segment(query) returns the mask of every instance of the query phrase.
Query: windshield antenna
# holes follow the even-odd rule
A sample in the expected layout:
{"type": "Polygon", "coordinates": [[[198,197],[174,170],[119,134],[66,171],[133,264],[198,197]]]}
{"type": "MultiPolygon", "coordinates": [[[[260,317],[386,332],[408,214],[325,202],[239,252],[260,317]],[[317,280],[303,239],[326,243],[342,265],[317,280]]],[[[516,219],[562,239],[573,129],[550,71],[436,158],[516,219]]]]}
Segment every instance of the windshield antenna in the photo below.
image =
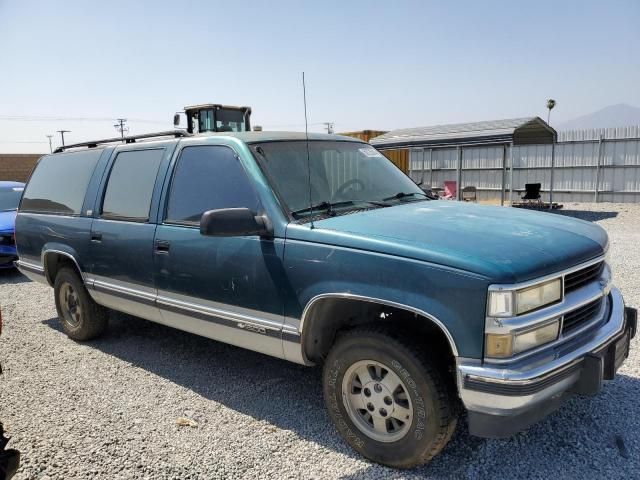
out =
{"type": "Polygon", "coordinates": [[[305,74],[306,73],[302,72],[303,99],[304,104],[305,126],[306,149],[307,153],[308,178],[309,196],[309,204],[311,225],[310,228],[312,229],[314,228],[313,217],[313,207],[312,198],[311,179],[310,156],[309,144],[308,129],[307,109],[306,98],[306,93],[305,74]]]}

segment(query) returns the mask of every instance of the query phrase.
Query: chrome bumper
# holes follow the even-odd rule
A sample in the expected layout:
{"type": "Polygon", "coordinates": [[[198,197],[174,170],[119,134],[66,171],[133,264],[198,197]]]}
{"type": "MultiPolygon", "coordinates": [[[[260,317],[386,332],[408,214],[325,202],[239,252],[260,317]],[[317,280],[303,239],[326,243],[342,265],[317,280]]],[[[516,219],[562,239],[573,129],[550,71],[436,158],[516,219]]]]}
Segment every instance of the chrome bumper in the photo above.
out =
{"type": "Polygon", "coordinates": [[[629,351],[617,353],[617,343],[628,342],[635,332],[635,316],[627,322],[623,298],[617,289],[612,288],[609,296],[608,319],[600,328],[552,350],[512,365],[489,365],[461,360],[457,364],[459,390],[462,401],[469,413],[470,432],[481,436],[498,437],[508,436],[527,427],[558,407],[565,397],[573,393],[594,394],[599,390],[602,379],[611,379],[620,359],[608,357],[626,355],[629,351]],[[492,434],[492,425],[502,425],[492,434]]]}

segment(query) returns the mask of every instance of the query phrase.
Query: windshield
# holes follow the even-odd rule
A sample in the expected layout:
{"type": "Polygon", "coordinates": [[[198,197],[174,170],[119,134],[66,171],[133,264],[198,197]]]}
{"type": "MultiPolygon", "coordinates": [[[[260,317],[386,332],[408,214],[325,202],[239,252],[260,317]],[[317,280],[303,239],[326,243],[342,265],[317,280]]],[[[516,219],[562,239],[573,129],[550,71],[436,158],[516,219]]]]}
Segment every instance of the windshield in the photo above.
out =
{"type": "Polygon", "coordinates": [[[417,185],[378,151],[366,144],[354,142],[326,141],[309,141],[310,176],[307,161],[307,149],[305,141],[289,141],[287,142],[271,142],[253,145],[252,149],[270,177],[278,193],[290,211],[298,218],[310,215],[312,210],[316,213],[322,209],[331,211],[332,206],[338,209],[345,208],[380,207],[402,202],[424,200],[426,196],[417,185]],[[309,175],[312,186],[309,190],[309,175]]]}
{"type": "Polygon", "coordinates": [[[20,186],[14,187],[6,187],[0,188],[0,211],[16,210],[18,206],[24,187],[20,186]]]}

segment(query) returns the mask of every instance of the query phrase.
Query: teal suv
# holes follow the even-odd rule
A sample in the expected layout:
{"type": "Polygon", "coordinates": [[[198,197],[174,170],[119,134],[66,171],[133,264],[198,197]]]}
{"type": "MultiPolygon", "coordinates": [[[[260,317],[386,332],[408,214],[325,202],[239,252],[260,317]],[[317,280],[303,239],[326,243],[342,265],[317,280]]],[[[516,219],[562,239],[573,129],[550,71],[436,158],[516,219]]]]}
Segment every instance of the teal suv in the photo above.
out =
{"type": "Polygon", "coordinates": [[[636,311],[625,307],[621,293],[611,284],[607,234],[598,225],[545,213],[432,200],[413,182],[369,144],[341,136],[254,132],[191,135],[179,131],[72,145],[40,159],[24,191],[16,219],[17,265],[27,277],[52,285],[61,326],[72,340],[89,340],[105,332],[111,309],[304,365],[322,365],[325,403],[330,418],[345,441],[368,459],[402,469],[422,464],[439,453],[453,434],[460,414],[465,410],[470,434],[488,437],[504,437],[520,431],[554,410],[571,394],[597,394],[625,360],[636,328],[636,311]]]}

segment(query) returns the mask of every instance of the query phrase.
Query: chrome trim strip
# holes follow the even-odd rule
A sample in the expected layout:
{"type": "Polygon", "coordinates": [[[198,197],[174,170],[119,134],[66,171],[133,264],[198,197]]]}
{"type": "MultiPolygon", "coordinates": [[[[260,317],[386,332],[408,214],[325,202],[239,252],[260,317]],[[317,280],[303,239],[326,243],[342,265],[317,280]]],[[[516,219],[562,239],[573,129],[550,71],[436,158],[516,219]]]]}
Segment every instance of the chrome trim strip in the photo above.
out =
{"type": "MultiPolygon", "coordinates": [[[[406,305],[395,302],[372,297],[361,296],[349,293],[325,293],[312,297],[304,308],[298,329],[302,340],[304,337],[304,327],[306,322],[306,318],[312,306],[319,300],[330,298],[338,298],[369,302],[388,306],[408,311],[425,317],[437,325],[447,337],[454,356],[458,357],[458,350],[451,334],[442,322],[432,315],[422,310],[406,305]]],[[[303,340],[300,347],[303,348],[304,342],[303,340]]]]}
{"type": "Polygon", "coordinates": [[[18,268],[23,268],[28,269],[35,272],[40,272],[44,275],[44,267],[41,265],[36,264],[28,262],[21,260],[16,260],[15,263],[18,268]]]}
{"type": "Polygon", "coordinates": [[[105,290],[108,292],[115,292],[138,298],[147,302],[154,302],[156,299],[156,294],[146,292],[123,286],[106,282],[90,277],[86,280],[91,282],[91,288],[98,290],[105,290]]]}
{"type": "Polygon", "coordinates": [[[234,322],[238,322],[237,328],[243,329],[242,324],[253,326],[257,328],[263,328],[274,331],[281,331],[281,325],[270,321],[246,315],[192,303],[178,300],[163,296],[157,296],[156,302],[160,308],[164,306],[172,307],[191,312],[196,313],[204,314],[208,316],[222,318],[234,322]]]}
{"type": "MultiPolygon", "coordinates": [[[[578,270],[585,268],[602,261],[605,260],[606,253],[604,255],[569,268],[528,281],[511,284],[493,284],[488,287],[489,291],[493,291],[516,290],[533,286],[557,278],[563,277],[578,270]]],[[[563,283],[563,291],[564,289],[564,281],[563,283]]]]}

